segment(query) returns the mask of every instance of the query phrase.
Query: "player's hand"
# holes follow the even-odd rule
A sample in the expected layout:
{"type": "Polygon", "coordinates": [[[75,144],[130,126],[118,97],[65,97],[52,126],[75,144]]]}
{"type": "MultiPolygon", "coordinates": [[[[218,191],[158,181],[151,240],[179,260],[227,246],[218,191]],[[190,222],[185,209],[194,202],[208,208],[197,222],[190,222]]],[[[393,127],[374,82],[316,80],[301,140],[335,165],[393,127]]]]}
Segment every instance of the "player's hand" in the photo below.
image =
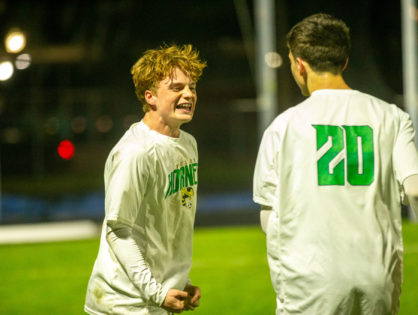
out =
{"type": "Polygon", "coordinates": [[[191,285],[187,285],[184,290],[188,293],[188,295],[185,306],[185,310],[193,310],[200,305],[200,302],[201,292],[199,287],[191,285]]]}
{"type": "Polygon", "coordinates": [[[169,289],[165,298],[162,308],[172,313],[181,313],[185,308],[185,301],[187,300],[188,294],[187,292],[174,289],[169,289]]]}

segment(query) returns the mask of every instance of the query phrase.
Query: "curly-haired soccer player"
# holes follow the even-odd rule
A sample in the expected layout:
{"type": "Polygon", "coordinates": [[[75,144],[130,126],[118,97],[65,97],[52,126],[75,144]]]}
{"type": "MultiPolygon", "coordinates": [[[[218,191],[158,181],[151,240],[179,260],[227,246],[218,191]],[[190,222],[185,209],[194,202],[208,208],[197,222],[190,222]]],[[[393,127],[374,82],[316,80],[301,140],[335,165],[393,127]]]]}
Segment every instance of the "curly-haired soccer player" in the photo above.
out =
{"type": "Polygon", "coordinates": [[[199,59],[198,52],[190,45],[179,46],[173,45],[147,51],[134,65],[131,70],[137,96],[142,103],[145,114],[140,122],[133,124],[110,152],[105,167],[105,215],[99,251],[88,286],[85,307],[86,312],[92,314],[158,314],[179,313],[185,310],[192,310],[199,305],[200,289],[192,285],[188,277],[191,264],[193,231],[196,202],[198,156],[195,138],[180,129],[181,125],[192,120],[197,100],[196,85],[206,64],[199,59]],[[183,191],[188,191],[186,206],[182,195],[183,191]]]}

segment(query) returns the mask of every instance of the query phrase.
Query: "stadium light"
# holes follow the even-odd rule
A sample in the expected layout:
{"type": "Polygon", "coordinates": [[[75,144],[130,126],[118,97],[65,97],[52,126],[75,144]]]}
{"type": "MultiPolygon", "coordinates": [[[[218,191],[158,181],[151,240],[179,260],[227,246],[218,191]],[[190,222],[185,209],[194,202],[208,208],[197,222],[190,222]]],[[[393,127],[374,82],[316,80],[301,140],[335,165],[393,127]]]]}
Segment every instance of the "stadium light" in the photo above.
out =
{"type": "Polygon", "coordinates": [[[26,36],[21,31],[17,30],[11,30],[6,36],[5,43],[6,51],[9,53],[18,53],[24,49],[26,45],[26,36]]]}
{"type": "Polygon", "coordinates": [[[26,54],[22,54],[16,57],[15,61],[15,65],[16,69],[21,70],[23,70],[27,68],[31,65],[31,61],[32,59],[30,54],[24,53],[26,54]]]}
{"type": "Polygon", "coordinates": [[[0,81],[6,81],[11,78],[14,72],[14,68],[12,63],[11,62],[6,60],[7,61],[0,61],[0,81]]]}
{"type": "Polygon", "coordinates": [[[283,60],[280,54],[274,51],[269,51],[271,52],[267,52],[264,56],[264,60],[267,66],[271,68],[278,68],[282,65],[283,61],[283,60]]]}

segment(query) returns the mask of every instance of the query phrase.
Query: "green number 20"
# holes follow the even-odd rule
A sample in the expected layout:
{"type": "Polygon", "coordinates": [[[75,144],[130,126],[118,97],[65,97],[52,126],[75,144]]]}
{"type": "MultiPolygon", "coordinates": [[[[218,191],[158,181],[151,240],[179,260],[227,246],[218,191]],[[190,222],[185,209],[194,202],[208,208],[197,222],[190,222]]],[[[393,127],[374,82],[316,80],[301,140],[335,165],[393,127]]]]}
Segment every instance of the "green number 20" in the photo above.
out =
{"type": "Polygon", "coordinates": [[[369,126],[347,126],[317,125],[312,125],[316,129],[317,141],[317,148],[319,156],[317,161],[318,177],[318,185],[345,185],[345,160],[346,158],[347,182],[352,185],[363,186],[370,185],[374,180],[374,160],[373,137],[373,129],[369,126]],[[344,133],[345,135],[345,144],[344,141],[344,133]]]}

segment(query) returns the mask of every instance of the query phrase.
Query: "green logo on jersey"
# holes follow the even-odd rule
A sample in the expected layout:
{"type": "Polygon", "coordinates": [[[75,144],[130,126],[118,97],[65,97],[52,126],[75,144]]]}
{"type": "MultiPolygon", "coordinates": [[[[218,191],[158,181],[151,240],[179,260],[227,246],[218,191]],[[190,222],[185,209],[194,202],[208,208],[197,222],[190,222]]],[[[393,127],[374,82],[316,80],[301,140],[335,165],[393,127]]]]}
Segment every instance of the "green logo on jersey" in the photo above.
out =
{"type": "Polygon", "coordinates": [[[373,136],[373,129],[369,126],[347,126],[317,125],[312,125],[316,129],[317,137],[317,151],[324,151],[317,161],[318,181],[319,185],[345,185],[345,168],[344,161],[346,158],[347,181],[352,185],[370,185],[374,180],[374,159],[373,136]]]}
{"type": "Polygon", "coordinates": [[[182,188],[192,186],[197,184],[197,175],[198,163],[193,163],[181,167],[175,170],[171,173],[168,176],[169,185],[166,193],[165,198],[177,192],[182,190],[182,188]]]}

